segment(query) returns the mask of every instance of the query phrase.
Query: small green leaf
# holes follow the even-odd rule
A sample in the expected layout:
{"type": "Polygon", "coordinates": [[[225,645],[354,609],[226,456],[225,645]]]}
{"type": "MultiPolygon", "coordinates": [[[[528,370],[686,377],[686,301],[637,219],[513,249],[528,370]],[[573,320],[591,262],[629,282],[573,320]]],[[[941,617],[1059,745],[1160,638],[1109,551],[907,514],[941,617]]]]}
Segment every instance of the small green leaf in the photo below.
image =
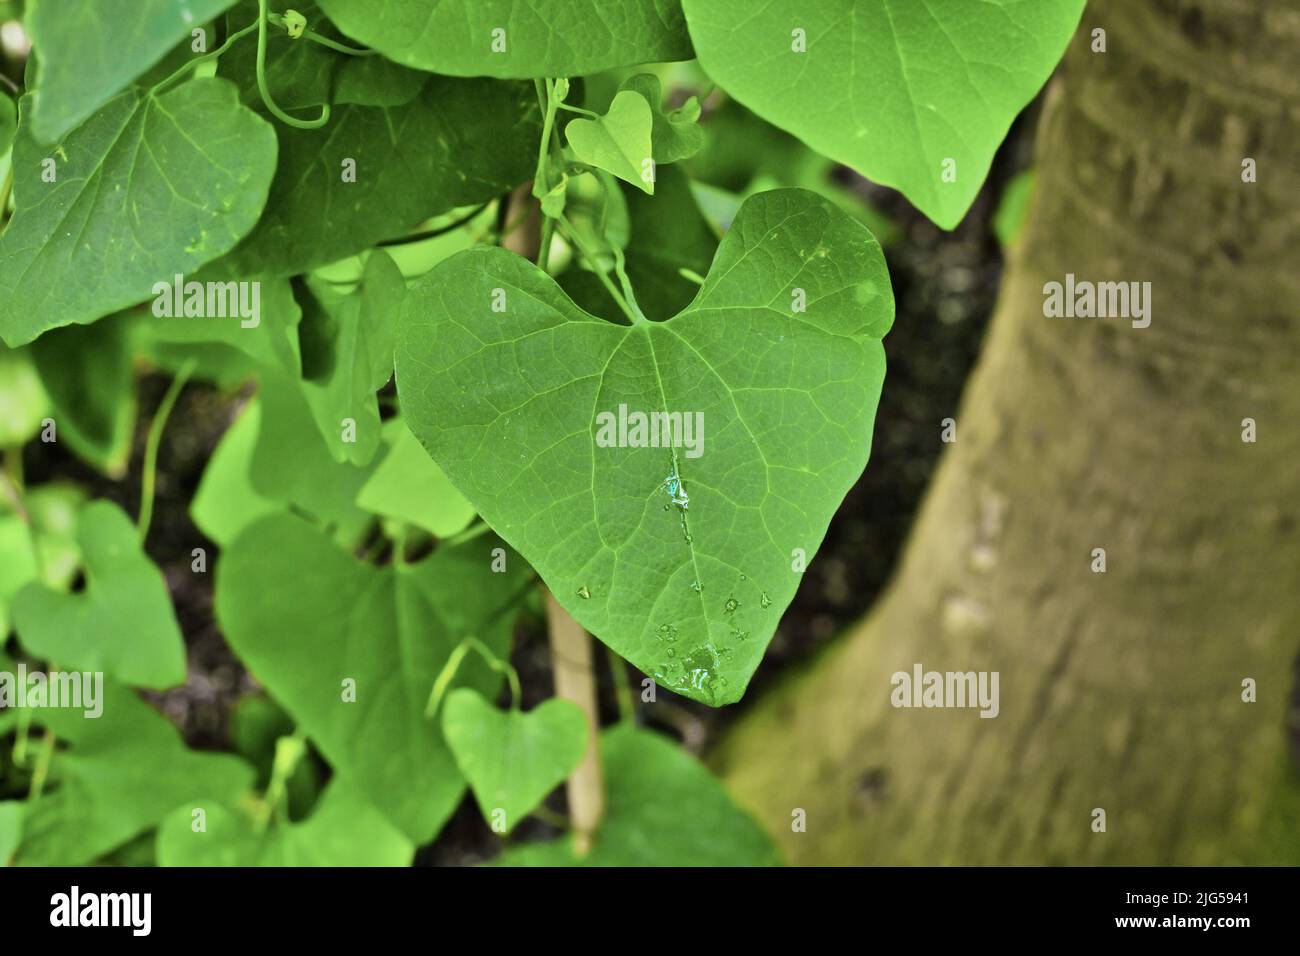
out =
{"type": "Polygon", "coordinates": [[[132,90],[119,94],[55,148],[43,148],[29,135],[26,96],[13,156],[15,214],[0,239],[0,335],[11,345],[25,344],[52,327],[85,324],[150,298],[156,284],[193,270],[227,251],[258,222],[275,167],[276,147],[271,125],[238,103],[235,86],[217,78],[194,79],[159,96],[132,90]]]}
{"type": "Polygon", "coordinates": [[[597,119],[573,119],[566,128],[566,137],[576,156],[580,161],[604,170],[650,194],[654,194],[655,174],[652,147],[653,119],[651,109],[644,96],[631,90],[624,90],[615,96],[606,115],[597,119]]]}
{"type": "MultiPolygon", "coordinates": [[[[267,371],[262,375],[259,396],[261,409],[259,427],[249,473],[251,485],[258,495],[267,500],[288,505],[336,528],[343,539],[356,541],[371,521],[370,515],[356,505],[356,496],[373,470],[373,462],[363,468],[336,460],[317,424],[299,381],[267,371]]],[[[342,432],[339,428],[332,436],[335,442],[342,442],[342,432]]]]}
{"type": "Polygon", "coordinates": [[[408,866],[416,847],[387,821],[361,793],[345,781],[335,779],[326,787],[311,815],[301,822],[276,826],[259,834],[248,817],[213,800],[199,800],[195,806],[181,806],[161,823],[156,841],[159,866],[211,867],[216,866],[311,867],[408,866]],[[193,812],[199,808],[204,809],[206,830],[193,830],[193,812]]]}
{"type": "Polygon", "coordinates": [[[34,866],[77,866],[91,862],[151,828],[181,804],[202,798],[235,805],[252,785],[252,771],[244,761],[228,755],[194,752],[184,745],[177,730],[127,687],[105,680],[98,703],[102,715],[87,719],[82,710],[45,708],[32,711],[33,723],[51,729],[61,745],[55,752],[50,777],[58,786],[27,806],[18,864],[34,866]]]}
{"type": "Polygon", "coordinates": [[[580,708],[566,700],[550,698],[528,713],[517,709],[499,710],[474,689],[464,688],[452,692],[443,704],[442,727],[446,741],[470,785],[484,818],[492,823],[495,831],[508,833],[574,770],[581,760],[587,745],[588,725],[580,708]]]}
{"type": "Polygon", "coordinates": [[[693,55],[678,0],[444,0],[432,4],[425,0],[321,0],[321,6],[341,30],[400,64],[449,75],[518,78],[579,76],[625,65],[690,59],[693,55]]]}
{"type": "Polygon", "coordinates": [[[40,431],[42,421],[49,413],[50,401],[37,372],[29,349],[11,350],[0,344],[0,447],[11,448],[23,445],[40,431]]]}
{"type": "Polygon", "coordinates": [[[134,526],[120,508],[108,501],[97,501],[85,507],[79,515],[77,537],[85,563],[86,583],[84,593],[64,594],[36,581],[28,584],[15,596],[13,614],[20,642],[29,653],[62,666],[105,673],[122,682],[157,689],[173,686],[186,680],[184,644],[163,576],[141,550],[134,526]]]}
{"type": "MultiPolygon", "coordinates": [[[[295,516],[267,516],[246,529],[223,554],[217,569],[216,610],[224,634],[241,659],[316,743],[337,773],[349,780],[411,839],[424,843],[438,831],[462,797],[464,782],[435,722],[424,715],[433,682],[457,644],[471,633],[504,656],[511,637],[512,607],[526,567],[517,555],[508,555],[506,573],[492,573],[494,538],[484,536],[457,548],[441,548],[417,564],[377,567],[360,562],[334,545],[325,534],[295,516]]],[[[457,673],[458,682],[494,694],[500,678],[468,661],[457,673]]]]}
{"type": "Polygon", "coordinates": [[[699,762],[661,735],[624,724],[604,732],[601,737],[602,767],[607,788],[605,816],[589,854],[578,859],[568,838],[511,848],[493,863],[510,866],[778,866],[781,861],[769,836],[743,811],[735,805],[719,782],[699,762]]]}
{"type": "MultiPolygon", "coordinates": [[[[157,314],[160,309],[154,309],[140,321],[140,331],[151,343],[178,346],[216,346],[235,350],[252,360],[254,366],[274,368],[296,378],[302,372],[298,329],[302,314],[289,280],[251,276],[240,280],[240,287],[226,283],[222,291],[228,303],[224,311],[228,314],[195,316],[157,314]]],[[[175,279],[159,292],[174,306],[176,298],[184,303],[187,295],[182,284],[180,293],[174,292],[175,279]]]]}
{"type": "Polygon", "coordinates": [[[304,393],[334,459],[362,466],[371,460],[380,444],[380,418],[376,392],[392,378],[395,323],[407,285],[394,262],[382,249],[369,253],[360,283],[350,295],[340,296],[323,286],[317,302],[328,315],[330,328],[315,355],[312,367],[304,367],[304,393]],[[347,419],[355,423],[353,442],[339,440],[341,423],[347,419]]]}
{"type": "Polygon", "coordinates": [[[28,530],[28,522],[11,510],[8,502],[0,499],[0,603],[0,646],[10,630],[9,611],[15,596],[28,583],[38,579],[37,553],[43,582],[56,589],[66,589],[73,581],[81,560],[76,538],[76,515],[85,501],[85,493],[75,486],[67,484],[46,484],[27,490],[23,498],[32,530],[28,530]],[[35,536],[35,554],[33,550],[32,531],[35,536]]]}
{"type": "Polygon", "coordinates": [[[814,149],[878,182],[900,189],[916,207],[945,229],[955,228],[980,190],[997,149],[1015,117],[1041,89],[1058,62],[1079,21],[1086,0],[981,0],[818,0],[771,0],[758,6],[752,0],[682,0],[701,64],[713,80],[759,115],[798,136],[814,149]]]}
{"type": "Polygon", "coordinates": [[[666,113],[662,109],[662,89],[660,79],[654,74],[636,74],[622,83],[621,89],[634,91],[642,95],[651,107],[653,116],[653,156],[657,165],[661,166],[678,162],[690,158],[699,152],[704,142],[704,133],[698,122],[702,110],[697,97],[692,97],[679,108],[666,113]]]}
{"type": "Polygon", "coordinates": [[[1000,244],[1004,247],[1012,245],[1018,237],[1023,227],[1034,191],[1035,176],[1032,169],[1020,172],[1010,180],[1004,188],[992,221],[992,229],[1000,244]]]}
{"type": "Polygon", "coordinates": [[[475,514],[474,509],[453,486],[400,419],[394,419],[384,424],[385,438],[391,448],[357,495],[357,504],[368,511],[419,527],[440,538],[450,537],[467,528],[475,514]]]}
{"type": "MultiPolygon", "coordinates": [[[[679,167],[660,167],[654,198],[629,187],[622,187],[628,216],[629,239],[625,251],[625,269],[635,291],[638,303],[647,317],[658,320],[670,318],[688,306],[699,290],[699,284],[682,276],[683,268],[704,276],[708,271],[718,244],[718,237],[696,203],[689,180],[679,167]]],[[[575,302],[589,312],[609,318],[621,316],[617,305],[593,273],[582,268],[570,268],[557,280],[575,302]]]]}
{"type": "Polygon", "coordinates": [[[783,190],[754,196],[742,208],[694,301],[669,321],[619,326],[580,311],[551,279],[526,260],[498,248],[469,250],[443,262],[409,289],[399,329],[397,381],[407,425],[489,525],[523,554],[579,623],[664,686],[716,706],[739,699],[842,498],[865,467],[885,364],[881,339],[893,321],[893,297],[883,257],[870,232],[834,205],[809,191],[783,190]],[[677,415],[676,449],[616,436],[620,408],[642,415],[677,415]]]}
{"type": "Polygon", "coordinates": [[[182,39],[189,39],[196,28],[204,28],[210,38],[213,30],[205,23],[221,15],[236,0],[188,0],[183,4],[170,0],[134,0],[128,5],[108,0],[30,0],[24,23],[37,53],[32,111],[33,131],[38,142],[52,143],[71,131],[162,58],[182,39]]]}
{"type": "Polygon", "coordinates": [[[89,326],[56,328],[43,335],[29,347],[52,404],[52,416],[56,422],[58,440],[65,443],[78,456],[111,477],[119,478],[125,474],[131,450],[136,414],[135,382],[129,333],[130,316],[121,313],[89,326]]]}
{"type": "Polygon", "coordinates": [[[196,526],[217,544],[225,547],[246,527],[264,515],[285,511],[284,504],[270,500],[259,493],[250,480],[254,449],[257,443],[261,414],[260,402],[253,399],[226,432],[211,456],[190,506],[190,515],[196,526]]]}

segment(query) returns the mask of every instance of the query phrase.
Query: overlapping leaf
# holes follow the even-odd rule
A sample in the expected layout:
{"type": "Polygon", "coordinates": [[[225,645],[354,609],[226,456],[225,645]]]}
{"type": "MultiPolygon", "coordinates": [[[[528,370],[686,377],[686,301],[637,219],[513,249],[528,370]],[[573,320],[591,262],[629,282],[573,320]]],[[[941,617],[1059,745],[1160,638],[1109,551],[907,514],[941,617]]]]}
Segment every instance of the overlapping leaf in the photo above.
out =
{"type": "Polygon", "coordinates": [[[816,194],[784,189],[754,197],[744,205],[694,302],[670,321],[618,326],[585,314],[533,264],[499,249],[469,250],[441,264],[409,290],[399,332],[397,380],[408,425],[478,512],[538,570],[562,604],[590,631],[664,685],[716,706],[739,699],[798,584],[802,560],[811,559],[839,502],[865,466],[885,362],[880,340],[894,318],[892,294],[881,250],[866,229],[816,194]],[[651,448],[648,437],[599,444],[602,413],[617,417],[622,406],[629,412],[676,414],[678,427],[651,448]],[[683,429],[704,420],[690,449],[683,429]]]}
{"type": "Polygon", "coordinates": [[[338,779],[326,787],[311,815],[301,822],[276,826],[259,833],[247,816],[216,801],[203,799],[179,808],[161,823],[156,841],[159,866],[257,866],[280,867],[409,866],[415,846],[383,817],[355,788],[338,779]],[[197,830],[193,826],[193,810],[204,809],[205,829],[197,830]]]}
{"type": "Polygon", "coordinates": [[[587,745],[588,727],[584,713],[572,702],[554,697],[527,712],[517,709],[500,710],[473,689],[461,688],[449,694],[443,706],[442,725],[446,740],[471,787],[484,818],[492,822],[496,832],[509,832],[573,771],[582,758],[587,745]]]}
{"type": "Polygon", "coordinates": [[[576,857],[570,840],[563,838],[547,843],[520,846],[507,851],[494,863],[509,866],[760,866],[779,865],[781,861],[769,836],[743,811],[735,805],[717,780],[698,762],[662,736],[626,724],[606,731],[601,738],[602,765],[606,784],[606,813],[589,855],[576,857]]]}
{"type": "Polygon", "coordinates": [[[276,140],[269,124],[238,103],[235,86],[218,78],[195,79],[158,96],[135,89],[119,94],[52,150],[41,147],[30,135],[27,97],[14,150],[15,215],[0,238],[0,335],[11,345],[24,344],[52,327],[87,323],[151,297],[155,285],[191,271],[230,250],[261,215],[276,162],[276,140]]]}
{"type": "Polygon", "coordinates": [[[690,59],[693,54],[678,0],[438,0],[320,0],[320,4],[339,29],[403,65],[450,75],[519,78],[580,75],[631,64],[690,59]]]}
{"type": "Polygon", "coordinates": [[[29,0],[24,23],[37,53],[32,112],[33,133],[39,142],[51,143],[61,138],[160,60],[172,47],[230,7],[236,0],[188,0],[184,4],[171,0],[29,0]]]}
{"type": "Polygon", "coordinates": [[[63,745],[56,752],[51,770],[52,790],[27,805],[18,863],[40,866],[75,866],[89,863],[153,826],[182,803],[199,799],[221,800],[234,806],[252,785],[252,768],[234,756],[193,752],[185,747],[176,729],[125,686],[104,681],[101,717],[87,719],[81,710],[40,709],[32,712],[35,724],[49,728],[63,745]]]}
{"type": "Polygon", "coordinates": [[[424,220],[455,207],[479,203],[506,192],[532,175],[540,129],[535,91],[528,84],[428,76],[419,95],[399,106],[377,107],[348,105],[335,108],[327,126],[320,130],[300,130],[277,124],[280,162],[263,218],[245,241],[207,270],[210,274],[291,276],[362,251],[380,241],[398,236],[424,220]]]}
{"type": "Polygon", "coordinates": [[[759,115],[798,136],[815,149],[877,181],[897,188],[938,225],[951,229],[960,221],[984,182],[994,154],[1017,113],[1037,94],[1060,58],[1080,18],[1085,0],[820,0],[816,4],[797,0],[682,0],[690,31],[702,65],[713,79],[759,115]]]}
{"type": "MultiPolygon", "coordinates": [[[[425,716],[425,707],[435,679],[460,639],[472,634],[503,655],[510,640],[511,616],[507,611],[525,579],[523,564],[515,555],[501,574],[491,571],[493,538],[484,536],[458,548],[443,548],[416,564],[379,567],[361,563],[335,546],[323,532],[292,516],[267,516],[245,530],[222,556],[217,575],[217,614],[225,635],[240,657],[315,742],[338,773],[352,783],[410,838],[422,843],[434,835],[456,807],[465,785],[436,723],[425,716]]],[[[477,662],[467,662],[458,672],[458,682],[492,694],[500,681],[477,662]]]]}
{"type": "Polygon", "coordinates": [[[133,524],[115,504],[99,500],[82,509],[78,519],[77,538],[85,565],[86,585],[83,593],[64,594],[36,581],[27,584],[14,599],[13,615],[21,643],[33,655],[71,668],[105,672],[118,681],[158,689],[185,681],[185,657],[183,641],[163,576],[141,550],[133,524]]]}

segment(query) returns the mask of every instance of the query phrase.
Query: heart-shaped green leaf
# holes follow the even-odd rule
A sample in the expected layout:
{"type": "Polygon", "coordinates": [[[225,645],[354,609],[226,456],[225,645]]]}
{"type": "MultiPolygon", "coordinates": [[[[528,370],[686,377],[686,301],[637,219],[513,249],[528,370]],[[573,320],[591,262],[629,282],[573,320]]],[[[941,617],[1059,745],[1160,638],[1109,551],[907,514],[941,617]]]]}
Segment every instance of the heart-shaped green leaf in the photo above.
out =
{"type": "Polygon", "coordinates": [[[594,119],[574,119],[566,127],[566,137],[577,158],[590,165],[605,170],[651,195],[654,191],[654,173],[652,140],[653,118],[650,106],[643,95],[633,90],[624,90],[616,95],[605,116],[594,119]]]}
{"type": "Polygon", "coordinates": [[[30,0],[24,22],[37,52],[33,104],[33,128],[39,142],[51,143],[73,129],[137,77],[142,75],[182,39],[189,38],[194,29],[203,27],[208,38],[216,38],[206,22],[218,16],[236,0],[190,0],[184,4],[169,0],[134,0],[127,6],[96,0],[30,0]]]}
{"type": "Polygon", "coordinates": [[[697,97],[692,97],[679,108],[665,113],[662,107],[662,87],[659,77],[654,74],[645,73],[635,75],[624,81],[620,89],[639,92],[651,107],[653,119],[652,139],[654,161],[660,165],[667,165],[687,159],[699,152],[704,143],[704,132],[698,121],[701,113],[701,107],[697,97]]]}
{"type": "Polygon", "coordinates": [[[55,148],[42,147],[30,136],[27,97],[22,101],[22,118],[13,153],[15,213],[0,239],[0,335],[11,345],[27,343],[51,327],[87,323],[150,298],[156,284],[195,270],[231,249],[259,220],[276,165],[276,139],[269,123],[238,103],[235,85],[217,78],[201,78],[156,96],[133,88],[111,100],[55,148]]]}
{"type": "Polygon", "coordinates": [[[881,339],[893,320],[893,299],[883,255],[868,231],[831,203],[808,191],[782,189],[746,201],[695,300],[672,320],[618,326],[577,309],[553,280],[527,261],[497,248],[466,251],[441,264],[409,290],[399,329],[397,379],[408,426],[487,522],[526,557],[578,621],[642,670],[673,689],[716,706],[739,699],[841,500],[866,465],[885,362],[881,339]],[[645,419],[637,429],[632,414],[674,416],[655,448],[645,419]]]}
{"type": "Polygon", "coordinates": [[[474,689],[464,688],[452,692],[443,704],[442,727],[446,741],[470,785],[483,816],[492,823],[496,832],[509,832],[573,771],[584,755],[588,734],[587,722],[580,708],[568,701],[552,697],[528,713],[517,709],[499,710],[474,689]]]}
{"type": "Polygon", "coordinates": [[[140,548],[135,527],[117,505],[107,501],[92,502],[79,515],[77,535],[85,565],[86,586],[83,593],[64,594],[33,580],[14,598],[13,615],[20,642],[33,655],[69,668],[103,672],[124,683],[160,689],[184,682],[186,673],[184,643],[162,575],[140,548]]]}
{"type": "Polygon", "coordinates": [[[543,843],[513,847],[493,863],[510,866],[778,866],[781,861],[769,835],[746,813],[735,805],[720,783],[699,762],[660,734],[623,724],[601,734],[601,758],[606,787],[606,813],[589,854],[580,858],[574,854],[571,840],[563,838],[543,843]]]}
{"type": "MultiPolygon", "coordinates": [[[[456,807],[465,784],[435,722],[424,715],[432,684],[458,642],[471,633],[503,656],[511,638],[511,608],[524,578],[524,562],[502,550],[505,572],[494,574],[492,550],[501,544],[487,536],[455,548],[442,548],[418,563],[381,567],[362,563],[340,549],[322,531],[291,515],[269,515],[244,530],[223,555],[217,569],[216,609],[224,634],[241,659],[317,744],[337,773],[350,780],[409,837],[422,843],[433,836],[456,807]]],[[[457,682],[494,694],[500,679],[480,663],[468,661],[457,671],[457,682]]]]}
{"type": "Polygon", "coordinates": [[[802,0],[682,0],[691,34],[702,65],[711,78],[760,116],[798,136],[815,149],[877,181],[898,189],[942,228],[954,228],[974,200],[1011,122],[1047,81],[1077,25],[1086,0],[819,0],[815,4],[802,0]]]}
{"type": "Polygon", "coordinates": [[[309,816],[301,822],[276,826],[260,834],[246,815],[231,810],[216,801],[201,799],[177,809],[160,824],[157,839],[157,858],[160,866],[251,866],[278,867],[409,866],[415,846],[389,823],[360,792],[345,781],[336,779],[329,784],[309,816]],[[204,810],[205,830],[194,829],[194,809],[204,810]]]}
{"type": "Polygon", "coordinates": [[[437,0],[320,0],[320,5],[342,31],[404,65],[450,75],[522,78],[582,75],[631,64],[691,59],[692,53],[678,0],[437,0]]]}
{"type": "Polygon", "coordinates": [[[200,753],[186,748],[176,728],[137,696],[131,688],[105,680],[98,703],[102,714],[88,719],[81,710],[46,708],[32,710],[33,724],[48,728],[61,744],[54,754],[50,777],[58,786],[27,806],[18,863],[35,866],[76,866],[88,863],[150,828],[183,803],[205,797],[235,806],[253,784],[253,770],[242,760],[227,754],[200,753]]]}

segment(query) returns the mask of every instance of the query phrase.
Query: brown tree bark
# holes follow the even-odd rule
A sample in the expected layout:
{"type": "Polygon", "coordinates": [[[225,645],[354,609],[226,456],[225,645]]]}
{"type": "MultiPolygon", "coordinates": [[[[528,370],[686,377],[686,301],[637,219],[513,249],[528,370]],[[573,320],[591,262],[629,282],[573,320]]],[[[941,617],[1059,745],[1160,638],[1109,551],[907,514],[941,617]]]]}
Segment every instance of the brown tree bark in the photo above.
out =
{"type": "Polygon", "coordinates": [[[712,758],[738,798],[757,812],[795,863],[1042,863],[1216,864],[1300,861],[1300,807],[1286,724],[1300,635],[1300,217],[1297,177],[1300,137],[1300,3],[1291,0],[1093,0],[1046,103],[1039,131],[1036,200],[1008,270],[983,355],[962,399],[956,442],[946,451],[890,588],[869,617],[798,675],[767,694],[721,743],[712,758]],[[982,720],[974,710],[894,709],[890,676],[919,662],[929,671],[1000,671],[1001,714],[982,720]],[[1143,330],[1122,319],[1045,318],[1043,286],[1069,273],[1081,279],[1152,282],[1152,323],[1143,330]],[[1091,30],[1106,29],[1108,52],[1091,52],[1091,30]],[[1242,182],[1243,159],[1257,160],[1258,182],[1242,182]],[[1245,677],[1258,682],[1258,702],[1241,699],[1245,677]],[[807,832],[790,829],[796,807],[807,811],[807,832]],[[1094,807],[1106,810],[1107,832],[1093,832],[1094,807]],[[1106,549],[1106,573],[1091,570],[1095,548],[1106,549]],[[1241,439],[1246,417],[1257,422],[1258,442],[1241,439]]]}

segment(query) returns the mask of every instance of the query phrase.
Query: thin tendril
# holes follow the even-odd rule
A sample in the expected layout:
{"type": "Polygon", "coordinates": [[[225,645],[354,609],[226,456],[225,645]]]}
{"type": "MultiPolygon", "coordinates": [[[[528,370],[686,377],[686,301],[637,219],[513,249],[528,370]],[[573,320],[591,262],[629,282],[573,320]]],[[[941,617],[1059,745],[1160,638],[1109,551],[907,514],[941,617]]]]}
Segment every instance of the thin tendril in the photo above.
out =
{"type": "Polygon", "coordinates": [[[186,64],[153,86],[152,92],[156,93],[163,90],[179,77],[203,63],[218,57],[227,51],[235,42],[257,29],[258,24],[254,23],[230,35],[220,47],[186,64]]]}
{"type": "Polygon", "coordinates": [[[328,122],[331,109],[328,103],[322,104],[320,116],[313,120],[303,120],[292,117],[276,104],[271,94],[267,83],[265,66],[267,46],[267,25],[268,21],[267,0],[259,0],[258,41],[256,60],[256,77],[259,93],[265,106],[275,117],[288,125],[301,129],[308,130],[321,128],[328,122]]]}
{"type": "Polygon", "coordinates": [[[515,668],[507,661],[502,660],[477,637],[467,636],[453,651],[443,669],[435,680],[425,710],[425,716],[430,719],[436,714],[449,687],[460,665],[471,649],[476,651],[492,669],[505,675],[510,685],[512,708],[517,708],[523,703],[519,678],[515,668]]]}

